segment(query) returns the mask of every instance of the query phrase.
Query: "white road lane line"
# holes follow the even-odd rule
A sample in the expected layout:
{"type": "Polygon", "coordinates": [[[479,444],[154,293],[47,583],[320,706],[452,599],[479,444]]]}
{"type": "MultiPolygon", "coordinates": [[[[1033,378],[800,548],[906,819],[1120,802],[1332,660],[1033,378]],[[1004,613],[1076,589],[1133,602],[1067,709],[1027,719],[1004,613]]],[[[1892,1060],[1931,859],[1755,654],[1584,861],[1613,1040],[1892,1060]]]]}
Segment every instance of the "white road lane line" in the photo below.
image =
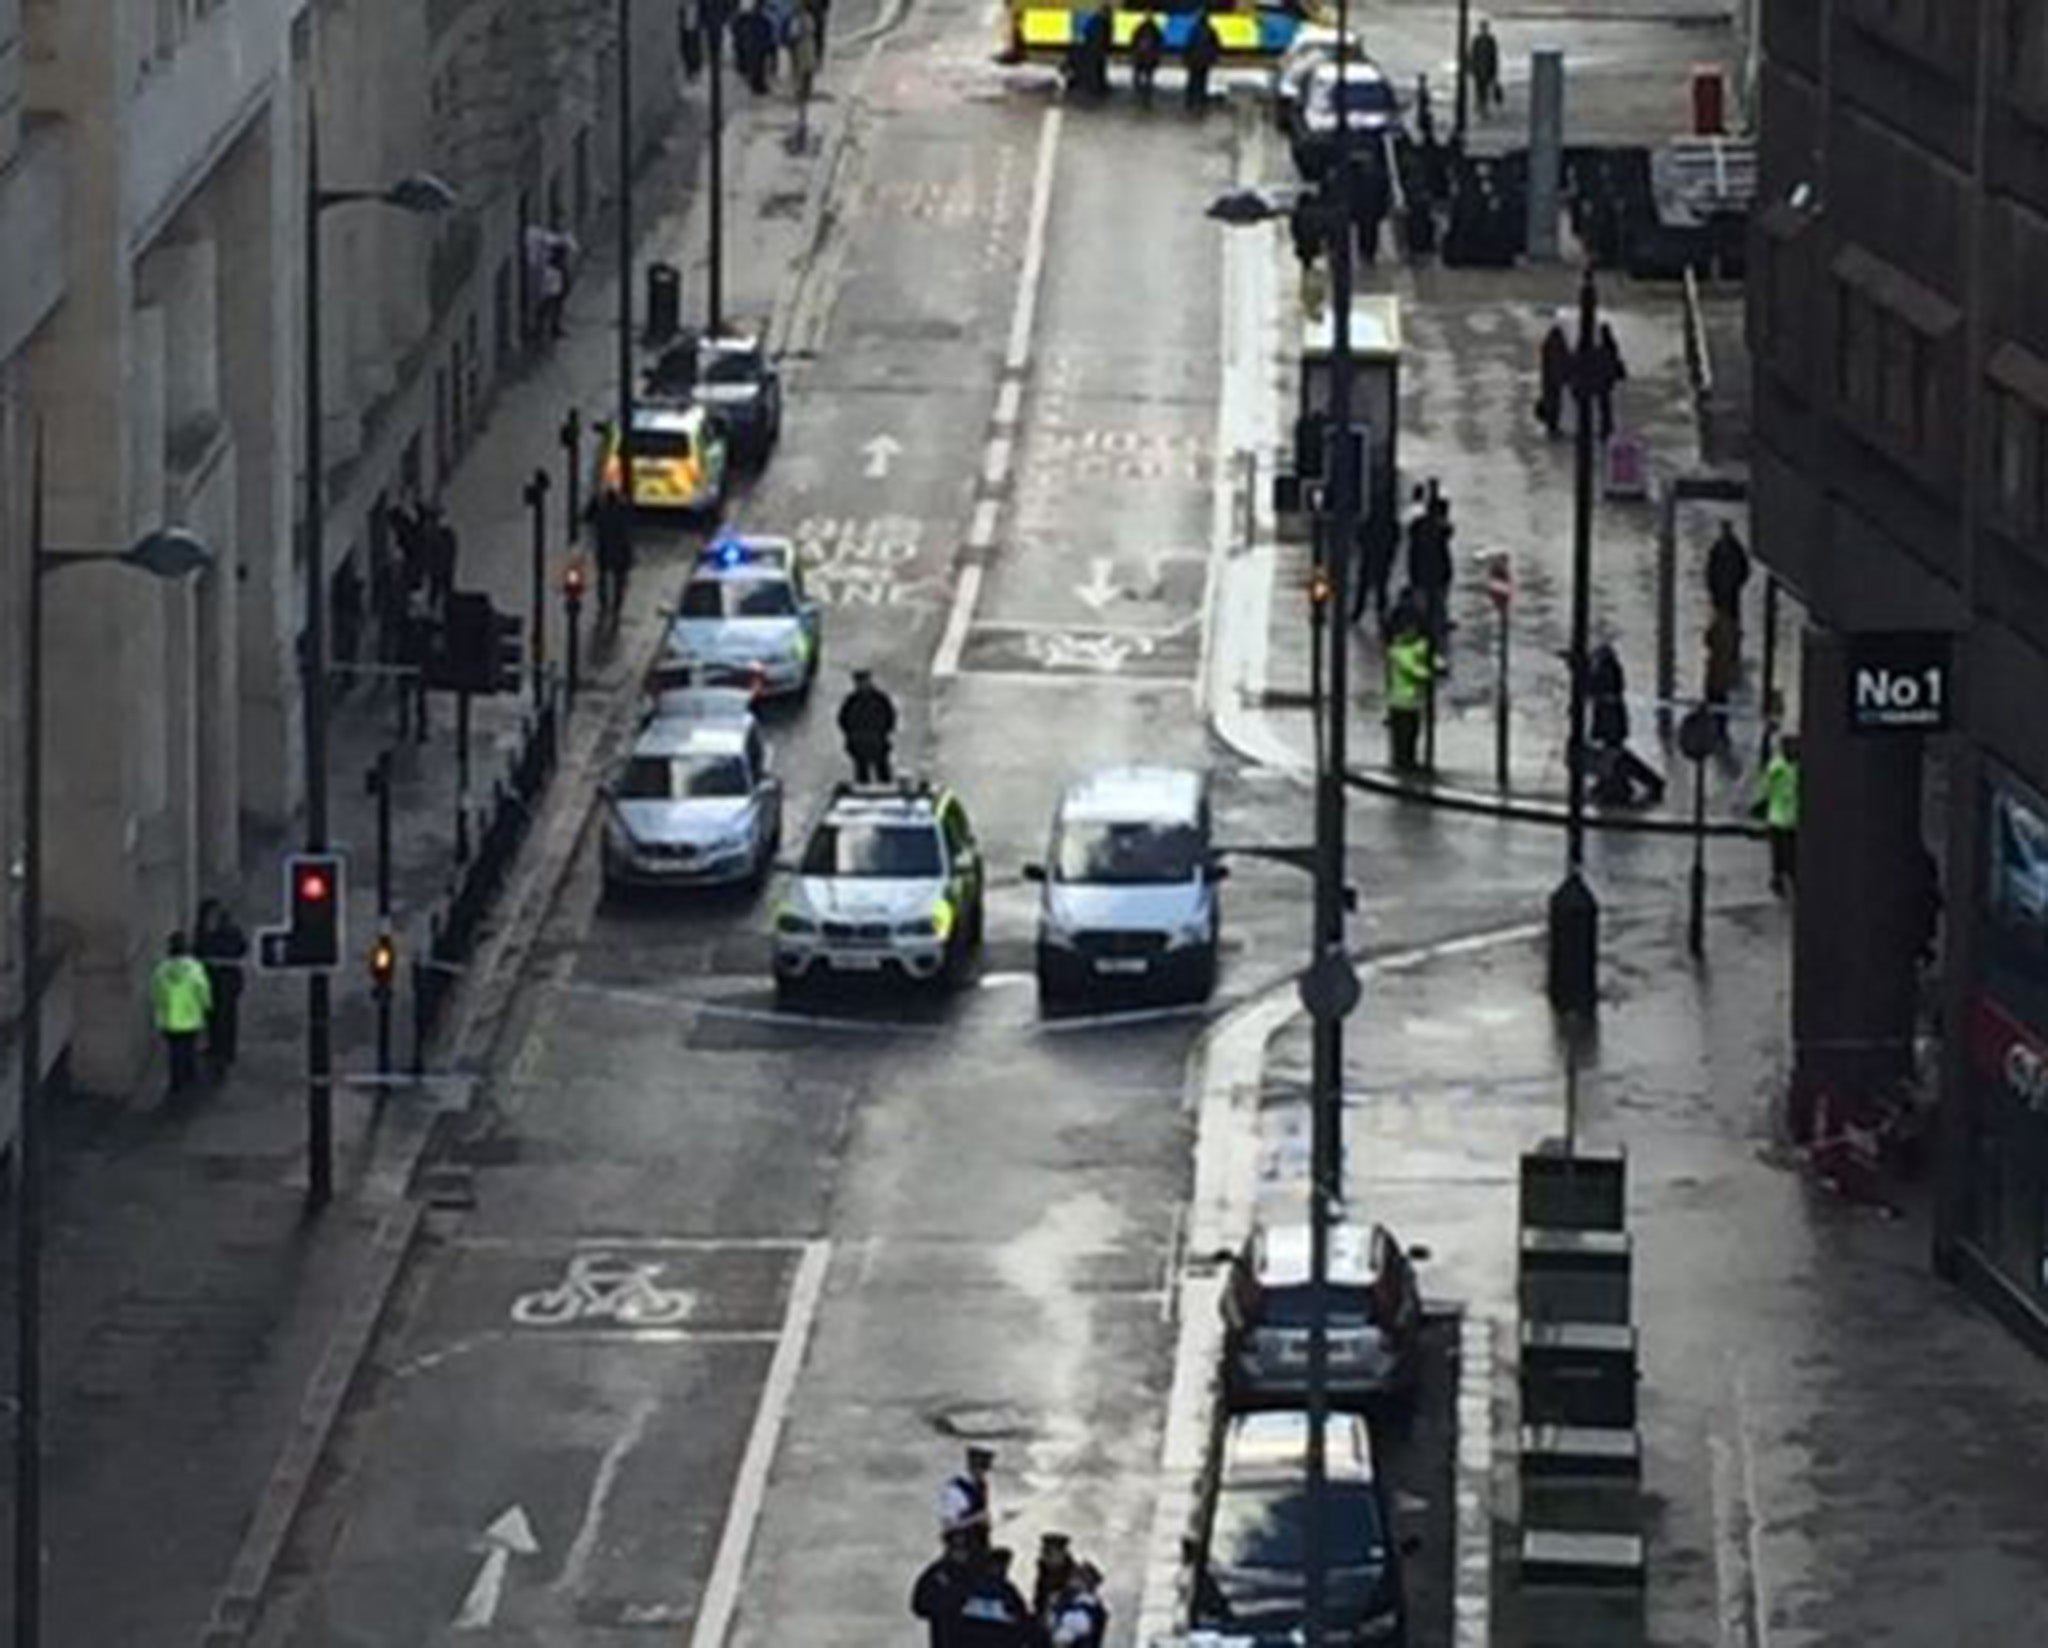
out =
{"type": "Polygon", "coordinates": [[[623,1427],[606,1449],[600,1461],[586,1499],[583,1517],[552,1589],[572,1595],[579,1591],[600,1536],[604,1515],[625,1458],[642,1442],[657,1405],[649,1398],[634,1404],[623,1427]]]}
{"type": "Polygon", "coordinates": [[[1061,107],[1048,108],[1041,125],[1021,274],[1005,358],[1006,370],[1021,372],[1028,363],[1032,331],[1043,272],[1057,149],[1063,116],[1061,107]]]}
{"type": "Polygon", "coordinates": [[[1013,456],[1013,443],[1009,436],[999,435],[990,439],[985,450],[982,471],[983,482],[993,488],[1001,488],[1009,479],[1013,456]]]}
{"type": "Polygon", "coordinates": [[[829,1266],[831,1243],[822,1240],[807,1244],[792,1282],[783,1334],[770,1364],[703,1599],[689,1640],[690,1648],[722,1648],[728,1636],[782,1428],[801,1369],[829,1266]]]}
{"type": "Polygon", "coordinates": [[[971,519],[967,542],[969,548],[978,551],[986,551],[994,546],[1000,514],[1000,506],[996,499],[984,498],[977,502],[971,519]]]}
{"type": "Polygon", "coordinates": [[[976,561],[963,567],[955,587],[952,605],[932,666],[932,675],[940,680],[957,675],[983,578],[983,567],[976,561]]]}
{"type": "Polygon", "coordinates": [[[1009,428],[1017,423],[1020,415],[1022,398],[1022,385],[1014,379],[1004,381],[999,388],[994,418],[995,425],[1000,428],[1009,428]]]}

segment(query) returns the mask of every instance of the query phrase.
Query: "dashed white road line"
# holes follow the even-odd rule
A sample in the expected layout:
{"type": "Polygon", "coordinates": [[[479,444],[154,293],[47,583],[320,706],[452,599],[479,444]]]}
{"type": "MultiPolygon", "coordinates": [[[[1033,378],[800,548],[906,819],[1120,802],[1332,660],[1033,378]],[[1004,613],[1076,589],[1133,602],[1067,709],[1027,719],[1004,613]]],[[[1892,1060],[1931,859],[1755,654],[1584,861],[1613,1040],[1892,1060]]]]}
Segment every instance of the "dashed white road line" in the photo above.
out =
{"type": "Polygon", "coordinates": [[[1005,368],[1012,373],[1022,372],[1027,363],[1045,257],[1057,149],[1064,110],[1056,106],[1046,111],[1041,125],[1020,282],[1005,357],[1005,368]]]}
{"type": "Polygon", "coordinates": [[[983,482],[994,489],[1005,485],[1009,478],[1013,453],[1013,441],[1008,435],[996,435],[990,439],[985,450],[982,469],[983,482]]]}
{"type": "Polygon", "coordinates": [[[712,1568],[689,1641],[689,1648],[723,1648],[730,1629],[782,1428],[801,1369],[829,1267],[831,1244],[823,1240],[807,1243],[793,1278],[782,1334],[771,1361],[739,1470],[712,1568]]]}
{"type": "Polygon", "coordinates": [[[957,581],[946,625],[933,661],[931,674],[936,678],[945,679],[956,675],[968,636],[984,572],[981,563],[971,562],[963,568],[957,581]]]}
{"type": "Polygon", "coordinates": [[[969,549],[985,551],[993,547],[1001,508],[995,499],[985,498],[977,501],[971,521],[967,542],[969,549]]]}
{"type": "Polygon", "coordinates": [[[1010,428],[1018,422],[1022,399],[1022,385],[1014,379],[1003,381],[999,389],[993,423],[1000,428],[1010,428]]]}

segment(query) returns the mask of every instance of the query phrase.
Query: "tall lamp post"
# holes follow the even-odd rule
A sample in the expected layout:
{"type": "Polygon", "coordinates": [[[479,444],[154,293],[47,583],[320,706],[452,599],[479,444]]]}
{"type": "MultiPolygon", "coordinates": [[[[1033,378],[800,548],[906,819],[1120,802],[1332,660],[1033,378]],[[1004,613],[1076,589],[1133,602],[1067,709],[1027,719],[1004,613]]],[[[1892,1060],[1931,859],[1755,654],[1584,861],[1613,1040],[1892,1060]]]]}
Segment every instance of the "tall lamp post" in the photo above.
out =
{"type": "MultiPolygon", "coordinates": [[[[1357,1006],[1362,989],[1346,948],[1346,768],[1348,757],[1348,589],[1363,493],[1364,438],[1353,422],[1352,292],[1352,157],[1347,139],[1346,56],[1338,53],[1337,154],[1315,213],[1331,259],[1332,334],[1328,416],[1327,508],[1315,534],[1312,620],[1319,666],[1313,957],[1300,982],[1301,999],[1313,1019],[1310,1192],[1310,1328],[1306,1374],[1306,1520],[1304,1544],[1304,1642],[1317,1648],[1325,1641],[1329,1555],[1326,1442],[1328,1412],[1329,1242],[1331,1217],[1342,1199],[1341,1106],[1345,1017],[1357,1006]]],[[[1208,215],[1233,225],[1287,216],[1287,209],[1251,190],[1215,200],[1208,215]]],[[[1338,39],[1348,39],[1348,6],[1339,5],[1338,39]]]]}
{"type": "Polygon", "coordinates": [[[23,708],[23,807],[19,944],[23,982],[19,1043],[19,1103],[14,1147],[16,1264],[16,1390],[14,1461],[14,1648],[37,1648],[41,1641],[41,1313],[42,1169],[40,1101],[40,1021],[42,713],[42,576],[74,565],[118,563],[166,580],[180,579],[207,568],[213,558],[205,542],[181,529],[162,529],[146,534],[124,550],[52,549],[44,544],[43,449],[39,430],[32,463],[30,545],[25,574],[25,636],[21,655],[23,708]]]}
{"type": "Polygon", "coordinates": [[[708,36],[708,196],[707,335],[716,336],[723,332],[723,76],[724,42],[733,0],[705,0],[702,16],[708,36]]]}
{"type": "MultiPolygon", "coordinates": [[[[304,472],[305,618],[301,657],[306,816],[305,849],[314,854],[328,849],[327,743],[328,713],[320,317],[321,285],[319,217],[332,207],[370,201],[418,215],[442,214],[455,204],[456,194],[445,182],[427,173],[412,174],[380,190],[326,189],[320,183],[317,112],[309,102],[306,183],[303,205],[304,305],[304,472]]],[[[327,972],[315,969],[307,973],[308,1100],[308,1205],[323,1207],[332,1195],[332,1065],[330,984],[327,972]]]]}
{"type": "Polygon", "coordinates": [[[1555,1011],[1578,1020],[1593,1012],[1597,1002],[1598,902],[1583,873],[1585,838],[1586,735],[1588,714],[1587,663],[1589,641],[1594,462],[1594,366],[1597,343],[1597,294],[1590,266],[1583,274],[1579,295],[1579,337],[1573,365],[1573,391],[1577,416],[1570,658],[1570,717],[1568,755],[1567,865],[1564,877],[1553,893],[1548,906],[1548,994],[1555,1011]]]}
{"type": "Polygon", "coordinates": [[[634,492],[632,441],[634,399],[633,365],[634,361],[632,280],[635,232],[632,193],[633,170],[632,117],[632,0],[615,0],[618,41],[616,97],[617,109],[616,153],[618,205],[617,216],[618,305],[617,320],[617,415],[612,438],[617,467],[614,483],[625,505],[619,528],[627,537],[627,551],[630,559],[634,492]]]}

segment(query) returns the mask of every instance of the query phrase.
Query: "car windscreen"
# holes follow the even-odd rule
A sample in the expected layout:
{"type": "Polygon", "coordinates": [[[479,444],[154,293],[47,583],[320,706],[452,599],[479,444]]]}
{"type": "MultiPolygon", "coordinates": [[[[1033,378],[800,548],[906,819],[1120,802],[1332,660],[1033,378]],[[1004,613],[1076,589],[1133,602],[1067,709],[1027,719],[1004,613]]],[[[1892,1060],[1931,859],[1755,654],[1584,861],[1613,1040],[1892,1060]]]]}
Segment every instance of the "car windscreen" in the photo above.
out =
{"type": "Polygon", "coordinates": [[[736,755],[701,755],[657,756],[637,756],[629,762],[617,789],[621,800],[675,800],[699,798],[742,797],[750,793],[745,759],[736,755]]]}
{"type": "Polygon", "coordinates": [[[755,382],[761,375],[758,357],[750,352],[718,352],[708,352],[701,362],[701,380],[709,384],[742,385],[755,382]]]}
{"type": "Polygon", "coordinates": [[[801,868],[805,875],[892,878],[922,878],[940,875],[942,864],[936,831],[928,826],[894,825],[860,822],[826,823],[820,826],[809,842],[801,868]]]}
{"type": "Polygon", "coordinates": [[[692,443],[688,431],[679,429],[652,430],[643,428],[634,430],[631,443],[633,453],[636,458],[667,460],[688,458],[692,451],[692,443]]]}
{"type": "MultiPolygon", "coordinates": [[[[1304,1284],[1265,1288],[1262,1292],[1254,1326],[1288,1329],[1307,1329],[1313,1322],[1310,1288],[1304,1284]]],[[[1328,1289],[1331,1317],[1337,1321],[1352,1323],[1376,1321],[1373,1289],[1357,1286],[1332,1285],[1328,1289]]]]}
{"type": "Polygon", "coordinates": [[[684,588],[678,608],[679,617],[694,619],[720,619],[794,616],[797,610],[794,594],[787,581],[779,578],[743,579],[721,579],[703,578],[690,581],[684,588]]]}
{"type": "MultiPolygon", "coordinates": [[[[1306,1563],[1305,1534],[1308,1502],[1305,1489],[1279,1483],[1264,1482],[1223,1488],[1218,1494],[1208,1553],[1214,1570],[1245,1569],[1299,1572],[1306,1563]]],[[[1375,1566],[1385,1561],[1385,1536],[1378,1497],[1367,1483],[1328,1482],[1329,1525],[1336,1533],[1330,1562],[1336,1569],[1375,1566]]]]}
{"type": "Polygon", "coordinates": [[[1196,874],[1203,861],[1201,833],[1191,824],[1100,822],[1066,822],[1061,829],[1054,855],[1055,876],[1059,882],[1085,884],[1152,884],[1186,881],[1196,874]]]}
{"type": "MultiPolygon", "coordinates": [[[[1395,111],[1396,103],[1391,85],[1383,79],[1347,77],[1343,84],[1343,105],[1349,112],[1364,114],[1387,114],[1395,111]]],[[[1337,105],[1338,82],[1333,72],[1326,71],[1315,83],[1314,98],[1319,109],[1334,110],[1337,105]]]]}

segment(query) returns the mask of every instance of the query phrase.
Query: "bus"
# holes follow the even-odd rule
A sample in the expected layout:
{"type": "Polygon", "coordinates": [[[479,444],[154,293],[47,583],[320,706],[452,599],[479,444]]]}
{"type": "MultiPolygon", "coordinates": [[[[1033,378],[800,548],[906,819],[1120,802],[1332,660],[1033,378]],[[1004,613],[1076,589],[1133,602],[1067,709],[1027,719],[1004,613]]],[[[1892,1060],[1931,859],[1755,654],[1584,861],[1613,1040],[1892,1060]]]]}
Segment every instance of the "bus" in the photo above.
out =
{"type": "Polygon", "coordinates": [[[1079,39],[1086,18],[1097,10],[1109,14],[1113,58],[1128,57],[1131,40],[1143,18],[1150,15],[1162,32],[1167,64],[1174,62],[1185,48],[1196,16],[1206,9],[1226,63],[1276,59],[1291,45],[1311,13],[1309,0],[1220,0],[1169,0],[1169,4],[1135,3],[1131,0],[1007,0],[997,61],[1008,64],[1031,62],[1060,63],[1079,39]]]}

